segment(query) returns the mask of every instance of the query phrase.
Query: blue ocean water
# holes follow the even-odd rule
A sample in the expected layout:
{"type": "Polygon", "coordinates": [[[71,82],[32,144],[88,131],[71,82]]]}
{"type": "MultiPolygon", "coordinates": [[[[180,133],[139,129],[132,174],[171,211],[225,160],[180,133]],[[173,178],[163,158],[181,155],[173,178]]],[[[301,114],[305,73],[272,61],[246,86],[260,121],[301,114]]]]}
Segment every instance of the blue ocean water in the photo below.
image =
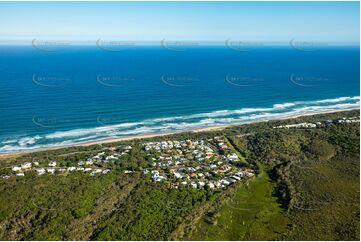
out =
{"type": "Polygon", "coordinates": [[[7,153],[38,148],[65,145],[95,140],[153,133],[182,131],[211,126],[246,122],[261,119],[270,119],[298,114],[353,108],[359,107],[360,85],[360,62],[359,47],[325,47],[311,51],[299,50],[284,46],[265,47],[244,51],[237,51],[220,46],[195,47],[178,50],[172,50],[159,47],[142,46],[114,51],[110,51],[90,46],[74,46],[54,51],[42,50],[28,46],[1,46],[0,54],[0,153],[7,153]]]}

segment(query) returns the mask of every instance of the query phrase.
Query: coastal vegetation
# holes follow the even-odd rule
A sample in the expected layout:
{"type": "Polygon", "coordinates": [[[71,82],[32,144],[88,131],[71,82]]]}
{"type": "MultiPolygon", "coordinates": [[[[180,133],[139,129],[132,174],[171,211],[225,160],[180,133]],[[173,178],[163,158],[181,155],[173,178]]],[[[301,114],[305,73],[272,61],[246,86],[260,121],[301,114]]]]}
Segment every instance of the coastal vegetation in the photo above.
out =
{"type": "Polygon", "coordinates": [[[231,126],[221,130],[202,132],[189,132],[140,140],[134,140],[96,145],[73,147],[30,153],[14,156],[0,157],[0,240],[7,240],[359,240],[359,172],[360,148],[359,110],[350,111],[308,116],[297,118],[231,126]],[[144,150],[144,143],[171,140],[208,140],[218,136],[224,137],[224,141],[239,158],[233,165],[240,168],[251,167],[255,172],[255,176],[219,189],[185,187],[171,188],[169,181],[155,182],[144,174],[144,170],[153,168],[153,158],[157,157],[157,152],[144,150]],[[94,164],[94,169],[110,170],[106,173],[90,175],[84,172],[69,172],[39,175],[34,171],[24,172],[24,176],[11,175],[11,168],[27,162],[39,161],[39,166],[46,166],[55,160],[58,167],[76,167],[81,161],[101,152],[109,156],[111,149],[119,153],[128,146],[133,147],[110,163],[94,164]]]}

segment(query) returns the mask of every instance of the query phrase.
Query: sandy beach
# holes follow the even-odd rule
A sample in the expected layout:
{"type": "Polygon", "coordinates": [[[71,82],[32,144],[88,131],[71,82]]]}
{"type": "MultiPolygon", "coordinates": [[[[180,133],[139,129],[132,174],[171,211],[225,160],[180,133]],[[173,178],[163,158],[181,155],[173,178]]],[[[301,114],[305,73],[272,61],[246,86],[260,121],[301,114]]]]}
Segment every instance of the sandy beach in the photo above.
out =
{"type": "Polygon", "coordinates": [[[358,110],[360,109],[343,109],[345,110],[328,111],[322,112],[304,113],[306,114],[293,115],[285,117],[281,117],[272,119],[265,119],[247,122],[226,125],[214,126],[207,127],[176,132],[161,133],[153,134],[146,134],[142,135],[130,136],[118,138],[112,138],[100,140],[91,141],[82,143],[66,145],[62,146],[57,146],[45,148],[40,148],[27,151],[16,152],[12,153],[4,154],[0,154],[0,158],[2,159],[6,158],[15,157],[28,153],[32,153],[42,151],[59,149],[72,147],[87,146],[112,143],[123,141],[136,140],[157,137],[170,135],[188,132],[192,132],[196,133],[221,130],[230,127],[263,122],[267,122],[271,120],[283,120],[309,116],[320,114],[334,113],[347,111],[358,110]]]}

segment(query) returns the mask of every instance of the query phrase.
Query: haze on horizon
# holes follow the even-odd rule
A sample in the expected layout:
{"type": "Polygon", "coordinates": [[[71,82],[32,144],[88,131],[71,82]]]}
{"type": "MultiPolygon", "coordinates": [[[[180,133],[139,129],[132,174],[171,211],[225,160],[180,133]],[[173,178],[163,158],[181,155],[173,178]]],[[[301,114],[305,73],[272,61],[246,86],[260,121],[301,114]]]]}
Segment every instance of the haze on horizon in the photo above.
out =
{"type": "Polygon", "coordinates": [[[87,41],[100,38],[121,40],[146,41],[158,41],[162,39],[174,40],[207,41],[223,41],[228,38],[251,41],[274,42],[288,42],[294,38],[310,41],[317,41],[331,43],[359,44],[359,2],[0,2],[0,41],[20,42],[35,38],[52,39],[63,39],[75,41],[87,41]]]}

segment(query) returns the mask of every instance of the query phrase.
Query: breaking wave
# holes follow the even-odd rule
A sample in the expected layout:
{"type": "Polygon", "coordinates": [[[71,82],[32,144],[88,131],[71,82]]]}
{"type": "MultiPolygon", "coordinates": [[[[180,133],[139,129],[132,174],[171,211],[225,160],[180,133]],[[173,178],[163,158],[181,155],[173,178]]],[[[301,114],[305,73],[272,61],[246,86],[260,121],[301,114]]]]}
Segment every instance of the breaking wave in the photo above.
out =
{"type": "Polygon", "coordinates": [[[26,136],[16,138],[12,137],[0,141],[0,153],[10,153],[35,149],[62,146],[82,143],[91,141],[140,135],[162,133],[187,131],[207,127],[242,123],[260,120],[268,120],[310,113],[343,110],[348,109],[359,108],[360,96],[354,96],[352,97],[343,97],[313,101],[300,101],[277,104],[270,107],[258,108],[245,108],[234,110],[219,110],[212,112],[202,113],[182,116],[148,119],[138,122],[117,124],[115,125],[105,125],[99,121],[99,127],[81,129],[77,129],[66,131],[58,131],[44,135],[26,136]]]}

